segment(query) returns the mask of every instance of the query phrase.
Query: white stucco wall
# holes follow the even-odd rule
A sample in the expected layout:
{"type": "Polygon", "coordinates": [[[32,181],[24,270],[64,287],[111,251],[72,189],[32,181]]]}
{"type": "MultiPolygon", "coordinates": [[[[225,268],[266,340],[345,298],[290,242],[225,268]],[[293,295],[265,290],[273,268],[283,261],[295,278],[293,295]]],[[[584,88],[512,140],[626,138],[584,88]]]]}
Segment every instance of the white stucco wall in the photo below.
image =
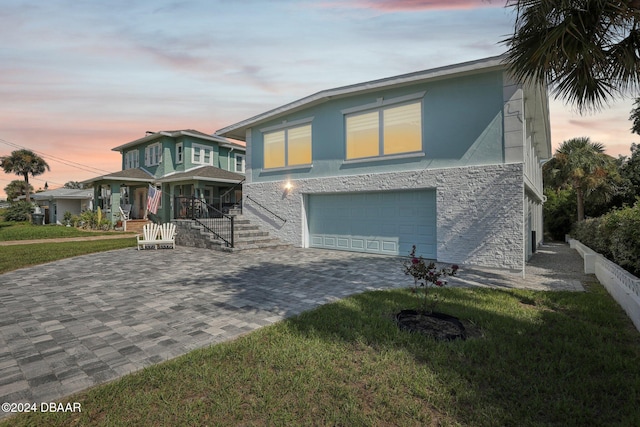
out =
{"type": "Polygon", "coordinates": [[[64,213],[68,211],[73,215],[77,215],[81,213],[82,204],[87,202],[86,200],[68,199],[58,199],[55,201],[56,205],[56,217],[55,219],[57,224],[62,224],[64,213]]]}
{"type": "Polygon", "coordinates": [[[305,200],[307,194],[343,192],[380,191],[432,188],[437,190],[437,256],[439,261],[520,270],[524,268],[525,246],[524,230],[525,206],[522,162],[498,165],[423,170],[406,172],[382,173],[311,179],[299,179],[291,182],[291,191],[285,191],[285,180],[262,183],[244,183],[243,215],[260,224],[274,235],[294,245],[304,247],[308,246],[305,200]],[[254,200],[287,221],[284,222],[257,205],[254,200]]]}

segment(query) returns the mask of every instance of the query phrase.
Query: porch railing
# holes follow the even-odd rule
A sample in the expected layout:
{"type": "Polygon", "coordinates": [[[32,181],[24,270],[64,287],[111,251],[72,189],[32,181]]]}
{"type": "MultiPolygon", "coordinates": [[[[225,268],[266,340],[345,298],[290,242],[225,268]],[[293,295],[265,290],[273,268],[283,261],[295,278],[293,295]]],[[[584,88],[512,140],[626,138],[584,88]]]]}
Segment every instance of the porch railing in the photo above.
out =
{"type": "Polygon", "coordinates": [[[193,197],[176,196],[174,199],[174,219],[189,219],[194,221],[216,236],[219,239],[225,242],[226,246],[230,247],[234,247],[234,217],[225,214],[216,208],[208,204],[203,200],[193,197]]]}
{"type": "MultiPolygon", "coordinates": [[[[237,190],[238,188],[242,188],[242,184],[246,181],[246,179],[242,179],[241,181],[233,185],[233,186],[220,196],[219,201],[220,211],[223,211],[223,201],[225,197],[233,191],[237,190]]],[[[230,206],[237,209],[238,207],[241,211],[242,206],[242,202],[241,199],[238,203],[238,201],[230,206]]]]}

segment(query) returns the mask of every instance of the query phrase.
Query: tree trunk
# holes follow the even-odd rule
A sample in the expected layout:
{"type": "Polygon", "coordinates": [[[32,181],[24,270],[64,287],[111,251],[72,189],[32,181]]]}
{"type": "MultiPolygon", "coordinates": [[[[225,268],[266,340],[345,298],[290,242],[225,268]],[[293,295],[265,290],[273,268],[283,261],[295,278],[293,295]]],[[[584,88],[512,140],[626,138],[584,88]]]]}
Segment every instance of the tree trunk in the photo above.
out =
{"type": "Polygon", "coordinates": [[[25,200],[28,202],[30,202],[30,195],[29,186],[28,173],[25,173],[24,175],[24,179],[26,184],[25,193],[25,200]]]}
{"type": "Polygon", "coordinates": [[[584,196],[582,190],[579,188],[576,189],[577,199],[577,218],[578,222],[583,221],[585,217],[584,212],[584,196]]]}

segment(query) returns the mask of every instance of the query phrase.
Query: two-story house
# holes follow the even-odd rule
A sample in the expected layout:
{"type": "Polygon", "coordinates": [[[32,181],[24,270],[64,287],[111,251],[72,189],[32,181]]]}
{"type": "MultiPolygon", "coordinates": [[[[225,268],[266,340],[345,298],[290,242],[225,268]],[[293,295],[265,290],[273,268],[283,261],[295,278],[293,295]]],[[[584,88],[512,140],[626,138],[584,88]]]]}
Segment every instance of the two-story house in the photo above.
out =
{"type": "Polygon", "coordinates": [[[546,87],[513,81],[501,56],[484,59],[322,91],[221,129],[215,135],[246,141],[247,159],[243,214],[268,227],[274,235],[297,246],[406,256],[414,243],[425,258],[448,262],[523,270],[525,262],[542,239],[542,209],[543,197],[541,161],[552,156],[546,87]]]}
{"type": "Polygon", "coordinates": [[[241,201],[242,191],[240,183],[244,180],[245,164],[245,147],[219,136],[214,136],[194,130],[177,130],[173,131],[148,132],[144,137],[116,147],[112,150],[122,153],[122,170],[88,180],[83,183],[94,187],[94,201],[114,224],[119,218],[120,208],[124,207],[132,219],[143,219],[150,215],[147,209],[147,198],[150,185],[162,191],[157,215],[159,221],[166,222],[176,217],[178,199],[183,198],[194,197],[218,209],[241,201]]]}

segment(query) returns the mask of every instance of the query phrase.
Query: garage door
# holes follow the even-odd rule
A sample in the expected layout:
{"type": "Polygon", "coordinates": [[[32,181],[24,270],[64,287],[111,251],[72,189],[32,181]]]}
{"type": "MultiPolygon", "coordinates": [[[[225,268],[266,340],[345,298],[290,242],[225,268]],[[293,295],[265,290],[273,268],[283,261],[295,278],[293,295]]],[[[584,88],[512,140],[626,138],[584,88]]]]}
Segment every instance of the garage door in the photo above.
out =
{"type": "Polygon", "coordinates": [[[436,213],[435,190],[421,190],[417,191],[405,191],[309,195],[308,211],[310,240],[310,247],[394,255],[405,255],[409,253],[413,244],[417,245],[417,253],[429,259],[436,259],[436,213]]]}

